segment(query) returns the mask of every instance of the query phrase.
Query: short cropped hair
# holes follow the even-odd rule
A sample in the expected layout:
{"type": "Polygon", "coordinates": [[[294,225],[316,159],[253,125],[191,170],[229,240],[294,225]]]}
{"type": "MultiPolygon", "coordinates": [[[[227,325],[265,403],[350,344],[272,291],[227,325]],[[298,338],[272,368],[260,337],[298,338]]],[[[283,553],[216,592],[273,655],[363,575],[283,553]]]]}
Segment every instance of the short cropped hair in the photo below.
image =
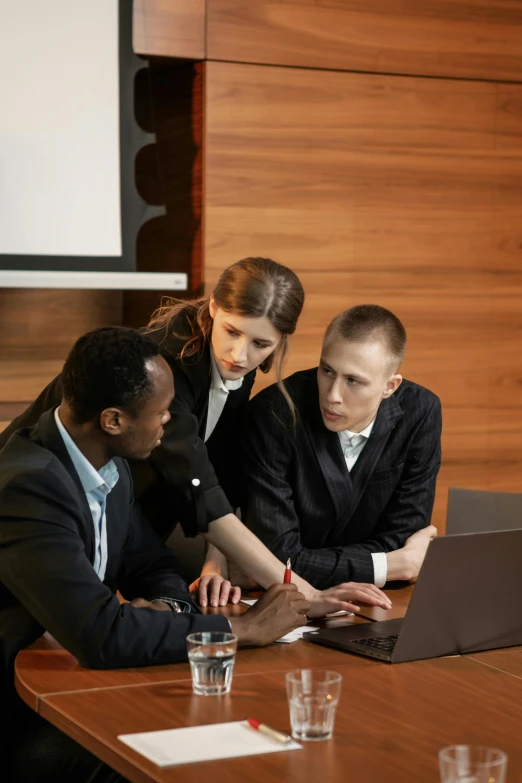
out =
{"type": "Polygon", "coordinates": [[[106,408],[117,407],[135,416],[141,406],[153,394],[153,386],[145,366],[146,361],[159,354],[159,347],[150,337],[130,328],[118,327],[103,327],[87,333],[78,339],[67,357],[61,376],[64,400],[70,405],[73,417],[79,424],[94,420],[106,408]]]}
{"type": "Polygon", "coordinates": [[[349,308],[335,317],[327,328],[325,340],[333,333],[349,341],[375,340],[380,339],[384,341],[389,350],[392,361],[399,367],[404,357],[407,340],[406,330],[398,317],[388,310],[378,305],[370,304],[362,304],[349,308]]]}

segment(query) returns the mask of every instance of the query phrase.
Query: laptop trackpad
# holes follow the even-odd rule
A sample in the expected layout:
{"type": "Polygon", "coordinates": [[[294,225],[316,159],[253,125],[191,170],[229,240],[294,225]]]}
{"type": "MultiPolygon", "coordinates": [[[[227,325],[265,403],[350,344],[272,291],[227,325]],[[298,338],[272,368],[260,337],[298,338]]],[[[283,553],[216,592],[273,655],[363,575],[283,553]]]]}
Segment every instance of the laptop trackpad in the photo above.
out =
{"type": "Polygon", "coordinates": [[[333,642],[344,643],[361,639],[386,636],[399,633],[401,629],[404,619],[400,618],[386,621],[345,626],[306,633],[303,638],[307,641],[313,641],[314,637],[333,642]]]}

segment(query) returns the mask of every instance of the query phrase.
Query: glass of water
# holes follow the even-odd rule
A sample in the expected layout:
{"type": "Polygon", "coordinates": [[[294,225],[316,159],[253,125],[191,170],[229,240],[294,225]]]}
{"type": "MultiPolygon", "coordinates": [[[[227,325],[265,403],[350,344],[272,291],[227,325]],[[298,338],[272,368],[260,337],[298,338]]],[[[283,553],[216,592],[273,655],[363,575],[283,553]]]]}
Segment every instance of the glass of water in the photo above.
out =
{"type": "Polygon", "coordinates": [[[502,750],[482,746],[456,745],[444,748],[439,751],[439,762],[441,783],[504,783],[507,769],[507,756],[502,750]]]}
{"type": "Polygon", "coordinates": [[[225,694],[230,692],[237,645],[237,636],[231,633],[214,632],[201,632],[190,634],[187,638],[188,657],[191,669],[193,692],[199,695],[218,695],[225,694]]]}
{"type": "Polygon", "coordinates": [[[286,682],[289,705],[292,735],[295,739],[309,741],[330,739],[332,735],[336,709],[340,696],[342,676],[334,671],[302,669],[286,673],[286,682]]]}

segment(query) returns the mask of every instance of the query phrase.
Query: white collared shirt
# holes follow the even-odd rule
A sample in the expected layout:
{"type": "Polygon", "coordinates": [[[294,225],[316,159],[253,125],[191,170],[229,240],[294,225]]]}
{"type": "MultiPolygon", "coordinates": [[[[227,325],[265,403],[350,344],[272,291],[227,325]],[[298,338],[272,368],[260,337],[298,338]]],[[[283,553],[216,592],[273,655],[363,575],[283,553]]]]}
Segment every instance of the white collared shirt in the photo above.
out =
{"type": "MultiPolygon", "coordinates": [[[[348,471],[350,472],[364,448],[373,429],[375,418],[365,429],[358,433],[347,430],[338,433],[339,438],[348,471]]],[[[371,553],[374,571],[374,582],[377,587],[383,587],[386,582],[387,576],[387,561],[385,553],[371,553]]]]}
{"type": "Polygon", "coordinates": [[[119,474],[115,462],[111,460],[97,471],[80,450],[75,443],[60,420],[59,413],[59,408],[56,408],[54,416],[56,425],[82,485],[92,515],[95,539],[95,557],[93,567],[100,580],[104,580],[107,562],[107,534],[105,509],[107,496],[116,484],[119,478],[119,474]]]}
{"type": "Polygon", "coordinates": [[[347,430],[338,433],[339,438],[349,473],[351,471],[363,449],[372,431],[375,422],[375,418],[365,429],[358,433],[347,430]]]}
{"type": "Polygon", "coordinates": [[[223,380],[219,373],[212,349],[210,350],[211,368],[211,380],[205,436],[204,440],[207,441],[215,428],[226,404],[229,392],[240,388],[243,382],[243,377],[237,380],[223,380]]]}

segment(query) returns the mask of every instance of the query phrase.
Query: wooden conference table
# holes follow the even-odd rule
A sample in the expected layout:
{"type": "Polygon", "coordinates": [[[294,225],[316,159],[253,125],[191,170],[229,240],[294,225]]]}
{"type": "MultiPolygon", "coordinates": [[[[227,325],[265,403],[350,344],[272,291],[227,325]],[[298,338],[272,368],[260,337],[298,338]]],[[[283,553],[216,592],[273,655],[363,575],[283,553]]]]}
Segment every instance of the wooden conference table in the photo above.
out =
{"type": "MultiPolygon", "coordinates": [[[[509,754],[508,783],[522,782],[522,648],[392,665],[301,642],[238,651],[231,695],[223,697],[193,696],[188,663],[137,669],[95,671],[82,668],[73,656],[45,637],[18,655],[16,663],[16,688],[30,707],[134,783],[166,782],[187,783],[230,783],[292,781],[303,783],[378,783],[421,783],[439,780],[437,754],[442,746],[458,743],[486,744],[504,749],[509,754]],[[117,740],[118,735],[255,717],[279,729],[290,731],[284,677],[288,670],[307,667],[331,668],[343,674],[343,687],[332,741],[304,744],[304,750],[164,768],[159,768],[117,740]]],[[[411,587],[388,592],[395,606],[388,614],[378,609],[364,611],[376,619],[403,616],[411,594],[411,587]]],[[[353,618],[335,618],[326,623],[362,622],[353,618]]],[[[242,611],[236,607],[228,607],[228,612],[242,611]]]]}

